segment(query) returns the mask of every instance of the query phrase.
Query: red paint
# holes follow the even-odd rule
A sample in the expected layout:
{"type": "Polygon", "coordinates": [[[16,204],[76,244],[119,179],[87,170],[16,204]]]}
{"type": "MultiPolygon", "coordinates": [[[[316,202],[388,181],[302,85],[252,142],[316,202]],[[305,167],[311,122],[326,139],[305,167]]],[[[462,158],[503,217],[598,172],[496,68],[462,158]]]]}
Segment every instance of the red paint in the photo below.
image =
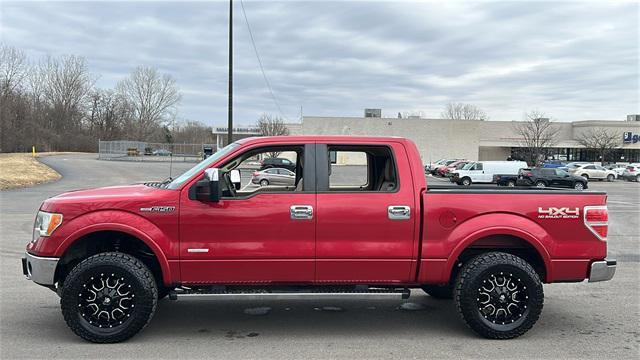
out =
{"type": "Polygon", "coordinates": [[[63,213],[63,224],[49,238],[40,238],[27,246],[27,251],[40,256],[62,256],[74,241],[95,231],[121,231],[136,237],[147,244],[159,259],[165,284],[266,284],[270,283],[323,284],[355,283],[416,285],[447,282],[459,256],[471,246],[486,248],[513,247],[513,239],[536,250],[546,266],[546,282],[584,280],[588,275],[589,264],[606,256],[606,243],[595,235],[606,236],[607,211],[602,208],[606,203],[606,195],[596,193],[518,194],[502,191],[487,193],[426,191],[426,181],[418,151],[412,142],[399,138],[320,136],[292,136],[243,139],[239,147],[211,166],[219,166],[248,149],[272,144],[369,144],[390,146],[395,157],[399,181],[398,191],[393,193],[356,192],[352,193],[262,193],[246,199],[221,200],[218,204],[188,199],[188,188],[203,176],[198,173],[177,190],[168,190],[139,185],[110,187],[66,193],[44,201],[41,210],[63,213]],[[312,220],[290,220],[290,205],[310,205],[315,210],[312,220]],[[391,205],[410,206],[411,219],[400,221],[387,219],[387,207],[391,205]],[[541,218],[540,210],[579,208],[579,217],[541,218]],[[173,206],[176,210],[168,212],[144,212],[139,209],[153,206],[173,206]],[[189,252],[188,249],[205,249],[209,252],[189,252]],[[584,214],[585,205],[597,207],[584,214]]]}

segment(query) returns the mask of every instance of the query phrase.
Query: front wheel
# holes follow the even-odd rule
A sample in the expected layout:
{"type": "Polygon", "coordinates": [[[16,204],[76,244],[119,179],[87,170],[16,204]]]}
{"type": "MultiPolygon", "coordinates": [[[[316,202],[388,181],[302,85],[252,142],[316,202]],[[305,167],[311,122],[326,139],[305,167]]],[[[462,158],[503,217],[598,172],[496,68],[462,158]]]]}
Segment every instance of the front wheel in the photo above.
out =
{"type": "Polygon", "coordinates": [[[584,184],[581,182],[576,182],[574,185],[574,189],[577,190],[584,190],[584,184]]]}
{"type": "Polygon", "coordinates": [[[535,270],[523,259],[511,254],[499,252],[491,252],[477,256],[466,264],[461,271],[456,283],[455,292],[455,299],[457,307],[459,313],[470,328],[483,337],[494,339],[508,339],[520,336],[527,332],[538,320],[543,306],[543,289],[542,284],[535,270]]]}
{"type": "Polygon", "coordinates": [[[546,187],[546,183],[542,181],[537,181],[539,182],[536,182],[535,186],[539,188],[544,188],[546,187]]]}
{"type": "Polygon", "coordinates": [[[260,181],[260,186],[267,186],[269,185],[269,181],[265,179],[264,179],[260,181]]]}
{"type": "Polygon", "coordinates": [[[581,177],[586,178],[584,179],[589,180],[589,178],[588,174],[582,174],[581,177]]]}
{"type": "Polygon", "coordinates": [[[145,327],[151,319],[156,309],[158,294],[156,282],[151,272],[141,261],[127,254],[114,252],[96,254],[84,260],[71,271],[65,280],[62,292],[61,305],[63,316],[67,324],[75,334],[88,341],[96,343],[115,343],[129,339],[145,327]]]}
{"type": "Polygon", "coordinates": [[[613,182],[615,178],[615,176],[611,174],[610,173],[607,177],[607,181],[609,182],[613,182]]]}
{"type": "Polygon", "coordinates": [[[466,177],[461,180],[461,184],[464,186],[470,186],[472,182],[470,178],[466,177]]]}
{"type": "Polygon", "coordinates": [[[510,187],[514,187],[516,186],[516,182],[512,180],[510,180],[509,182],[508,180],[507,186],[510,187]]]}

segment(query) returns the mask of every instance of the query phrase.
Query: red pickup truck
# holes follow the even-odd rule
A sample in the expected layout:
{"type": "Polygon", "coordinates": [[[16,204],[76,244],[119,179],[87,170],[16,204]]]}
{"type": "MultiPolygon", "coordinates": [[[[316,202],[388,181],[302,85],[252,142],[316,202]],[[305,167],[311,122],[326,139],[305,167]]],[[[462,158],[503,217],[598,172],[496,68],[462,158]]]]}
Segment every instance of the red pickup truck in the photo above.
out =
{"type": "Polygon", "coordinates": [[[427,187],[419,153],[413,142],[400,137],[289,136],[249,138],[230,144],[175,179],[159,182],[73,191],[45,200],[36,217],[33,239],[28,245],[21,266],[26,277],[59,293],[64,319],[75,334],[91,342],[116,342],[128,339],[149,324],[159,299],[194,296],[251,295],[391,294],[407,297],[411,288],[420,288],[436,298],[453,298],[463,320],[477,333],[488,338],[504,339],[518,337],[535,325],[543,306],[543,283],[611,280],[617,262],[607,258],[608,215],[605,192],[528,188],[460,188],[447,185],[427,187]],[[295,185],[259,186],[248,181],[255,167],[266,156],[286,158],[295,164],[295,185]]]}

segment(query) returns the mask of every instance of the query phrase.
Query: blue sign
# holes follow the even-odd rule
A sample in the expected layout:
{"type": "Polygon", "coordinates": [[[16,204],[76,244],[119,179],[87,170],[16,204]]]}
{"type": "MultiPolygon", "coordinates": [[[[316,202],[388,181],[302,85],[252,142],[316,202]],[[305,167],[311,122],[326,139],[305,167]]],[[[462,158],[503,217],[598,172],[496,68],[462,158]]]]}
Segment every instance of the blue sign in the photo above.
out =
{"type": "Polygon", "coordinates": [[[631,132],[624,132],[623,135],[623,143],[634,143],[634,144],[640,141],[640,135],[636,134],[634,134],[631,132]]]}

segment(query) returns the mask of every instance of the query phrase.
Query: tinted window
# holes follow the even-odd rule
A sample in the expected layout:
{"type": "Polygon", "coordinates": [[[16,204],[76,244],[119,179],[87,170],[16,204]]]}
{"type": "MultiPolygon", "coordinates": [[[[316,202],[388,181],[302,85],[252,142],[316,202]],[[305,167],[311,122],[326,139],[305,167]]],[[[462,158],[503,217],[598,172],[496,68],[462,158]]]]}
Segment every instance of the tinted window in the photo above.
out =
{"type": "Polygon", "coordinates": [[[561,176],[563,177],[567,175],[570,175],[565,171],[560,169],[556,169],[556,171],[555,171],[557,176],[561,176]]]}
{"type": "Polygon", "coordinates": [[[473,168],[476,170],[483,170],[483,164],[481,163],[476,163],[475,167],[473,168]]]}
{"type": "Polygon", "coordinates": [[[330,161],[329,165],[329,191],[374,191],[389,192],[394,191],[398,188],[396,168],[391,150],[385,146],[334,146],[328,145],[329,154],[335,153],[328,158],[335,158],[335,163],[330,161]]]}
{"type": "Polygon", "coordinates": [[[591,170],[595,169],[595,166],[593,165],[587,165],[589,166],[585,166],[584,169],[588,169],[591,170]]]}
{"type": "Polygon", "coordinates": [[[554,169],[546,169],[546,168],[541,170],[542,174],[545,175],[549,176],[550,175],[554,175],[555,173],[554,169]]]}

